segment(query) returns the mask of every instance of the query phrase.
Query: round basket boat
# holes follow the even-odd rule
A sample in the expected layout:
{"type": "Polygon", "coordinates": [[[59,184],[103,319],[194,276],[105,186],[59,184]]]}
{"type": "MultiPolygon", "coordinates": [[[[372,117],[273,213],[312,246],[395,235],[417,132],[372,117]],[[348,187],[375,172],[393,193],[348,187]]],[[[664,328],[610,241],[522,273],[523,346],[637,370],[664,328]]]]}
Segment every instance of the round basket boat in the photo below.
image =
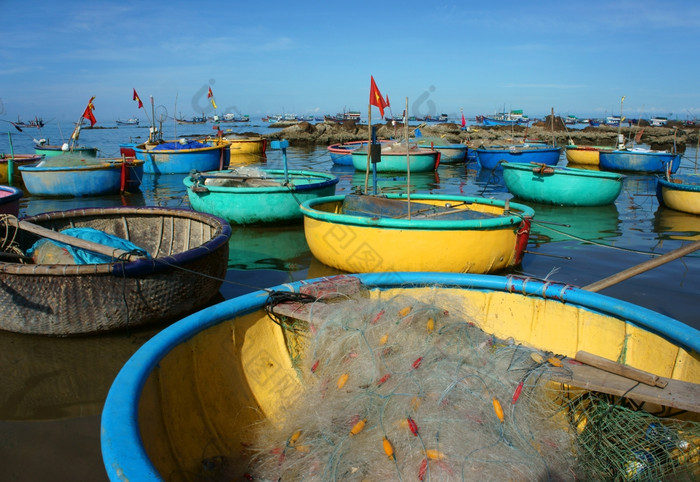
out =
{"type": "MultiPolygon", "coordinates": [[[[225,276],[228,257],[228,242],[231,232],[230,224],[217,217],[188,210],[148,207],[128,208],[81,209],[40,214],[19,221],[20,229],[16,231],[16,245],[24,254],[40,237],[22,227],[22,223],[58,231],[68,228],[89,227],[129,241],[150,254],[150,258],[94,264],[22,264],[15,262],[0,262],[0,329],[22,333],[63,336],[130,328],[151,323],[171,321],[203,307],[218,291],[225,276]]],[[[16,228],[10,219],[4,227],[9,231],[16,228]]]]}
{"type": "MultiPolygon", "coordinates": [[[[429,273],[379,273],[340,277],[327,286],[320,279],[297,282],[246,295],[217,304],[169,326],[141,347],[120,371],[109,392],[102,415],[101,442],[104,465],[111,480],[237,480],[257,478],[261,453],[251,432],[268,420],[275,424],[304,387],[305,381],[324,386],[325,357],[320,366],[313,362],[319,354],[305,352],[302,340],[310,331],[269,315],[282,309],[269,300],[304,293],[323,298],[356,280],[361,289],[353,305],[356,317],[371,327],[382,313],[364,310],[364,306],[386,306],[386,315],[401,304],[389,304],[394,300],[417,300],[412,321],[400,321],[405,333],[413,322],[418,331],[433,319],[417,315],[420,302],[440,310],[441,322],[436,315],[433,336],[468,325],[448,318],[462,312],[470,314],[473,325],[493,336],[486,352],[519,350],[522,345],[558,355],[536,366],[562,367],[546,371],[566,394],[587,378],[583,367],[567,360],[582,351],[613,360],[623,360],[625,366],[648,371],[662,378],[675,393],[668,400],[669,406],[698,405],[682,390],[700,381],[700,333],[684,324],[636,305],[561,284],[488,275],[429,273]]],[[[409,433],[405,411],[399,412],[403,425],[386,413],[383,421],[370,417],[361,435],[351,420],[356,408],[344,404],[328,415],[326,401],[309,409],[328,426],[340,425],[346,435],[342,443],[331,446],[331,462],[315,459],[313,447],[323,442],[307,425],[284,441],[271,454],[281,465],[285,455],[297,461],[298,477],[322,479],[323,467],[337,467],[336,454],[357,443],[362,462],[337,472],[348,477],[353,467],[362,473],[366,461],[372,457],[388,471],[377,478],[387,481],[407,462],[409,448],[419,453],[414,469],[404,473],[404,480],[419,473],[418,462],[427,454],[429,468],[439,475],[440,461],[458,475],[474,447],[439,446],[443,453],[426,451],[436,443],[415,411],[408,411],[421,429],[409,433]],[[407,441],[389,453],[386,441],[382,452],[381,427],[396,439],[402,430],[407,441]],[[393,454],[398,465],[386,457],[384,452],[393,454]],[[468,455],[456,457],[459,450],[468,455]]],[[[429,360],[428,353],[406,370],[393,371],[392,382],[402,378],[408,382],[402,390],[378,399],[382,407],[392,394],[410,401],[414,393],[424,401],[420,406],[450,407],[453,401],[428,392],[421,395],[417,380],[429,360]]],[[[482,417],[473,421],[462,415],[459,424],[471,424],[477,432],[495,426],[493,449],[507,448],[497,433],[518,422],[519,406],[511,406],[511,386],[499,421],[491,408],[491,397],[484,397],[488,406],[482,417]]],[[[338,301],[287,310],[286,320],[303,319],[322,327],[343,302],[338,301]]],[[[342,363],[347,367],[368,353],[380,358],[405,349],[403,338],[374,349],[375,337],[368,329],[363,349],[342,363]]],[[[352,404],[360,404],[360,398],[382,395],[376,383],[361,384],[366,373],[352,370],[346,384],[337,388],[358,394],[352,404]]],[[[606,386],[607,391],[628,397],[645,397],[649,390],[624,378],[618,387],[606,386]]],[[[684,439],[689,449],[669,462],[672,468],[692,466],[691,452],[698,446],[686,430],[684,439]]],[[[459,346],[435,347],[436,360],[459,354],[459,346]]],[[[526,442],[532,460],[539,460],[544,455],[526,442]]],[[[335,381],[331,379],[326,394],[337,394],[335,381]]],[[[580,427],[594,424],[591,418],[578,422],[580,427]]],[[[454,384],[459,386],[470,377],[457,377],[454,384]]],[[[519,469],[508,461],[504,471],[519,469]]],[[[612,475],[625,473],[621,464],[612,475]]],[[[441,435],[453,427],[440,426],[441,435]]],[[[547,452],[558,452],[558,447],[548,446],[547,452]]],[[[642,426],[642,444],[648,423],[642,426]]],[[[615,378],[610,372],[604,384],[615,378]]]]}

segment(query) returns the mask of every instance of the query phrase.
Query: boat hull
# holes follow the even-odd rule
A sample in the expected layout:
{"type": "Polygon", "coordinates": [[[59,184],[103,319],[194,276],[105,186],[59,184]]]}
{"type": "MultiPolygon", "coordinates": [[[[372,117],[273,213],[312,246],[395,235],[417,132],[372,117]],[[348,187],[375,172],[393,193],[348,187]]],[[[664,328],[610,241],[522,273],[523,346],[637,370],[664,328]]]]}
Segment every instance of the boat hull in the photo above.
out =
{"type": "Polygon", "coordinates": [[[0,214],[9,214],[17,217],[19,213],[19,201],[23,196],[23,191],[19,188],[2,185],[0,185],[0,214]]]}
{"type": "Polygon", "coordinates": [[[27,165],[35,163],[41,160],[44,157],[40,155],[16,155],[13,157],[0,157],[0,184],[17,184],[21,182],[21,173],[18,168],[23,165],[27,165]],[[8,172],[10,159],[13,164],[12,182],[10,183],[8,172]]]}
{"type": "Polygon", "coordinates": [[[662,204],[674,210],[697,215],[700,215],[700,175],[694,174],[675,176],[671,181],[661,178],[657,179],[657,196],[662,204]]]}
{"type": "MultiPolygon", "coordinates": [[[[136,261],[78,265],[0,263],[0,329],[21,333],[58,336],[78,335],[136,328],[143,325],[172,321],[204,306],[217,293],[225,276],[228,257],[228,243],[231,233],[230,225],[220,218],[188,210],[143,207],[139,208],[106,208],[80,209],[47,213],[25,218],[27,222],[58,231],[71,227],[91,227],[128,240],[149,252],[153,259],[140,259],[136,261]]],[[[37,237],[21,229],[16,238],[24,253],[35,243],[37,237]]]]}
{"type": "MultiPolygon", "coordinates": [[[[381,161],[376,164],[377,172],[407,172],[408,168],[413,172],[426,172],[433,171],[438,167],[440,160],[440,153],[437,151],[432,151],[420,149],[409,154],[409,161],[407,164],[406,153],[394,153],[382,152],[381,161]]],[[[365,172],[367,169],[367,151],[352,151],[352,162],[355,170],[365,172]]],[[[372,168],[370,161],[370,171],[372,168]]]]}
{"type": "Polygon", "coordinates": [[[352,166],[353,164],[352,152],[367,145],[367,141],[353,141],[355,142],[340,143],[331,145],[328,147],[329,155],[334,165],[352,166]]]}
{"type": "MultiPolygon", "coordinates": [[[[257,291],[210,307],[186,318],[160,332],[140,348],[122,368],[109,390],[101,419],[101,446],[103,461],[110,480],[162,480],[176,473],[201,474],[206,462],[226,462],[228,480],[239,480],[251,466],[251,436],[247,428],[267,420],[278,421],[284,408],[304,388],[299,364],[292,361],[288,350],[290,331],[270,320],[264,309],[270,292],[257,291]]],[[[468,311],[477,327],[502,339],[513,339],[514,343],[572,357],[580,350],[613,360],[624,359],[627,365],[665,377],[696,383],[700,381],[699,331],[668,317],[620,300],[555,283],[496,276],[436,273],[379,273],[357,275],[372,301],[404,295],[435,305],[437,299],[455,299],[455,312],[468,311]]],[[[271,287],[272,292],[296,292],[312,280],[271,287]]]]}
{"type": "Polygon", "coordinates": [[[482,169],[501,169],[500,162],[519,163],[536,163],[554,166],[558,163],[561,152],[561,148],[537,148],[514,146],[516,147],[482,148],[476,148],[476,153],[477,159],[482,169]]]}
{"type": "MultiPolygon", "coordinates": [[[[431,146],[432,149],[438,151],[440,154],[440,164],[457,164],[466,162],[468,146],[464,144],[452,144],[450,145],[435,145],[431,146]]],[[[419,145],[423,145],[420,142],[419,145]]]]}
{"type": "Polygon", "coordinates": [[[614,150],[614,148],[609,148],[594,146],[567,146],[565,149],[565,153],[568,163],[577,165],[594,166],[599,166],[599,154],[600,150],[614,150]]]}
{"type": "Polygon", "coordinates": [[[610,152],[604,151],[600,151],[600,168],[613,171],[624,171],[650,173],[663,173],[667,171],[674,173],[677,171],[680,165],[680,154],[675,154],[664,152],[655,151],[615,150],[610,152]]]}
{"type": "Polygon", "coordinates": [[[57,167],[34,165],[20,166],[24,185],[32,195],[41,196],[96,196],[112,194],[116,194],[122,191],[138,191],[143,175],[143,161],[126,161],[124,168],[121,160],[114,160],[110,162],[106,160],[100,164],[77,166],[65,166],[57,167]]]}
{"type": "MultiPolygon", "coordinates": [[[[526,206],[510,203],[510,214],[504,214],[504,201],[456,196],[421,195],[411,195],[411,201],[423,206],[461,205],[475,211],[491,214],[490,219],[464,219],[452,220],[419,218],[414,215],[413,219],[382,218],[343,213],[344,195],[318,199],[303,204],[301,210],[304,217],[304,229],[307,242],[314,257],[327,266],[349,272],[426,271],[485,273],[498,271],[519,264],[529,233],[529,221],[535,212],[526,206]]],[[[407,203],[404,195],[388,195],[387,199],[401,201],[402,206],[407,203]]]]}
{"type": "Polygon", "coordinates": [[[194,170],[203,172],[216,170],[224,165],[225,147],[204,145],[202,148],[173,150],[155,150],[146,146],[144,143],[134,147],[134,151],[137,159],[144,161],[144,172],[150,174],[184,174],[194,170]]]}
{"type": "Polygon", "coordinates": [[[519,199],[545,204],[551,204],[569,206],[599,206],[613,203],[621,192],[624,176],[619,174],[606,172],[565,167],[553,167],[545,168],[516,163],[503,163],[503,180],[508,190],[519,199]]]}
{"type": "MultiPolygon", "coordinates": [[[[234,186],[223,186],[205,185],[206,190],[198,189],[195,181],[190,176],[184,179],[190,204],[194,210],[213,214],[235,224],[289,223],[301,221],[302,215],[299,206],[302,202],[320,197],[333,195],[338,179],[333,175],[300,170],[290,170],[288,174],[291,186],[281,185],[252,187],[246,186],[247,180],[242,180],[234,186]]],[[[269,178],[284,183],[284,170],[265,169],[261,171],[269,178]]],[[[215,175],[218,172],[201,173],[215,175]]],[[[219,174],[226,174],[226,171],[218,171],[219,174]]]]}

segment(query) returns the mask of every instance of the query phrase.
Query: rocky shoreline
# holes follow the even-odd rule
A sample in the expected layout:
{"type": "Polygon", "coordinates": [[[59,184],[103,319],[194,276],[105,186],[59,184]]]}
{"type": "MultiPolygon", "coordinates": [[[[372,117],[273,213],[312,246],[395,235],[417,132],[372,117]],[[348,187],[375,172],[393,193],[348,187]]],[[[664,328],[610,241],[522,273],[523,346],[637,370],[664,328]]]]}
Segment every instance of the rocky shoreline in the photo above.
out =
{"type": "MultiPolygon", "coordinates": [[[[679,126],[655,127],[633,125],[620,128],[604,126],[594,127],[590,126],[583,129],[568,129],[559,117],[555,117],[553,130],[549,118],[532,126],[469,126],[465,131],[456,123],[432,124],[409,124],[409,134],[412,138],[417,127],[424,137],[441,137],[448,143],[467,143],[476,147],[524,139],[554,142],[560,147],[573,143],[577,145],[614,146],[620,132],[628,139],[638,138],[637,142],[649,145],[651,149],[672,150],[675,145],[678,152],[685,152],[686,145],[697,146],[699,128],[679,126]]],[[[347,121],[342,123],[328,122],[314,124],[306,122],[270,124],[270,128],[281,129],[264,136],[270,139],[287,139],[291,145],[328,145],[339,143],[364,140],[368,139],[368,126],[364,124],[357,124],[353,121],[347,121]]],[[[380,124],[373,124],[376,128],[376,134],[378,139],[403,138],[404,126],[400,123],[387,122],[380,124]]]]}

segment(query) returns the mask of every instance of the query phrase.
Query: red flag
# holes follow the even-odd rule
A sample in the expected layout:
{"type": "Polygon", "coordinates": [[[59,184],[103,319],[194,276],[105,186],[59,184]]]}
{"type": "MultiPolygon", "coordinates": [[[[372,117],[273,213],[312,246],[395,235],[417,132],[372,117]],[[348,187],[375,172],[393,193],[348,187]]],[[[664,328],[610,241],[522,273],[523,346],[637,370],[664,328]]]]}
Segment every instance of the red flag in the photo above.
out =
{"type": "Polygon", "coordinates": [[[134,101],[138,101],[138,108],[143,108],[143,104],[134,87],[133,92],[133,99],[134,101]]]}
{"type": "Polygon", "coordinates": [[[462,113],[461,123],[461,127],[466,127],[466,120],[464,114],[462,113]]]}
{"type": "Polygon", "coordinates": [[[209,87],[208,91],[207,98],[211,98],[213,97],[213,93],[211,87],[209,87]]]}
{"type": "Polygon", "coordinates": [[[388,97],[388,93],[386,96],[386,107],[390,107],[389,99],[388,97]]]}
{"type": "Polygon", "coordinates": [[[369,100],[370,105],[373,105],[379,108],[380,114],[383,118],[384,114],[384,109],[387,105],[378,88],[374,80],[373,76],[371,76],[370,101],[369,100]]]}
{"type": "Polygon", "coordinates": [[[82,116],[84,118],[88,119],[91,124],[91,128],[96,123],[96,119],[92,111],[93,111],[94,107],[93,103],[92,103],[95,97],[96,96],[92,96],[82,116]]]}

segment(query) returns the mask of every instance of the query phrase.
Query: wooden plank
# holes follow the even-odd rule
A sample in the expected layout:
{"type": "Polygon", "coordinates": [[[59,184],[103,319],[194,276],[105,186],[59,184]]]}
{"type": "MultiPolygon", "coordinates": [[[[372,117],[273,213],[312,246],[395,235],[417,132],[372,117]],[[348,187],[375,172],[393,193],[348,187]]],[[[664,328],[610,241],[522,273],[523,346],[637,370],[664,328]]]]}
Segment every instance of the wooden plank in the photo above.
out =
{"type": "Polygon", "coordinates": [[[578,351],[575,358],[578,361],[627,378],[652,386],[658,386],[662,388],[666,386],[666,382],[660,379],[660,377],[651,373],[621,364],[593,354],[583,351],[578,351]]]}
{"type": "MultiPolygon", "coordinates": [[[[635,401],[655,404],[682,410],[700,413],[700,384],[685,382],[661,377],[657,377],[665,387],[647,385],[623,376],[592,366],[584,364],[569,358],[563,358],[562,363],[564,368],[555,368],[548,373],[552,381],[588,390],[619,396],[624,396],[635,401]]],[[[328,318],[334,309],[333,304],[325,304],[317,302],[312,304],[292,303],[283,303],[275,306],[272,310],[275,314],[309,322],[313,319],[317,322],[328,318]]]]}
{"type": "Polygon", "coordinates": [[[628,398],[640,402],[650,403],[692,412],[700,413],[700,384],[686,382],[660,377],[666,384],[664,388],[646,385],[622,376],[602,370],[593,366],[582,364],[581,365],[568,363],[568,359],[563,359],[564,371],[560,368],[552,371],[551,379],[556,382],[562,383],[580,388],[628,398]]]}
{"type": "Polygon", "coordinates": [[[31,233],[76,247],[115,258],[116,259],[122,259],[128,261],[134,261],[140,259],[145,259],[145,256],[140,255],[136,255],[120,249],[63,234],[26,221],[19,221],[18,223],[20,228],[31,233]]]}

